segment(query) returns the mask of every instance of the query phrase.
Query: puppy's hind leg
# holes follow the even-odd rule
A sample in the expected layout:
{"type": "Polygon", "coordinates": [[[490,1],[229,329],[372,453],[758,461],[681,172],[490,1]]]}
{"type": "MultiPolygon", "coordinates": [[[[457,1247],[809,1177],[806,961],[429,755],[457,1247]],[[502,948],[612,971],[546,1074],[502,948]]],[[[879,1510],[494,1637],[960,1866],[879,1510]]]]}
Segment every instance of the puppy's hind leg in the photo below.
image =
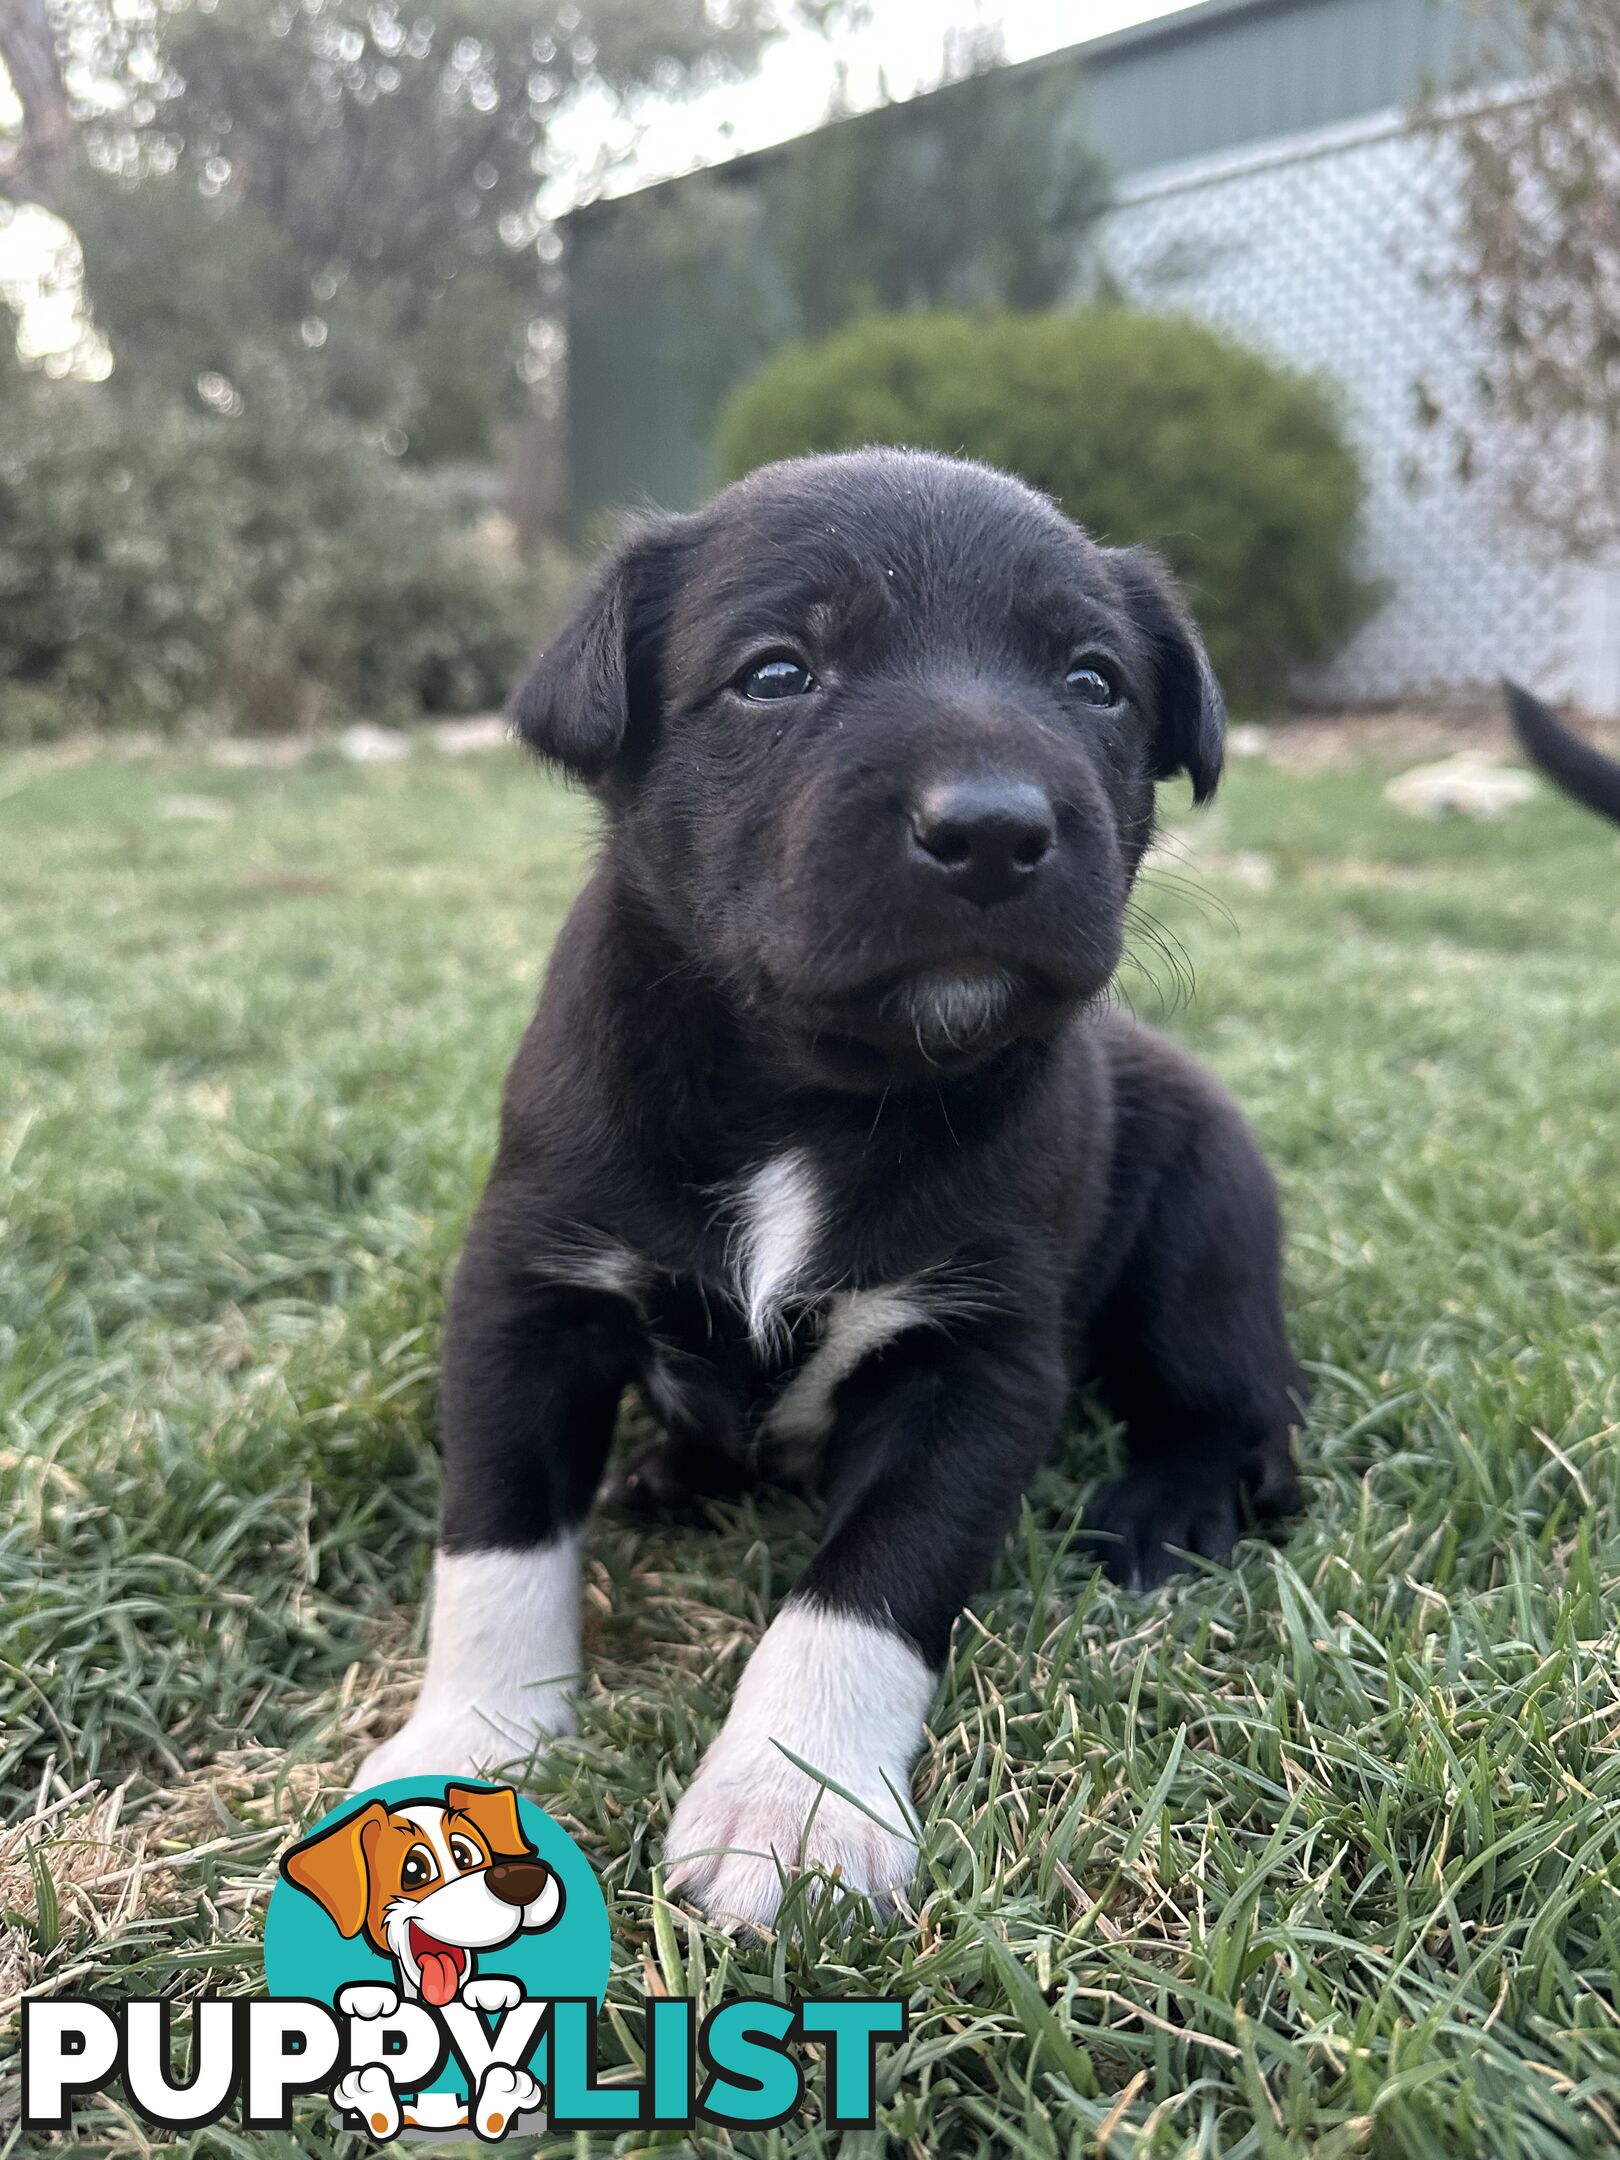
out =
{"type": "Polygon", "coordinates": [[[571,1687],[581,1665],[580,1551],[584,1522],[596,1493],[633,1352],[634,1315],[628,1303],[604,1291],[560,1289],[537,1282],[512,1257],[486,1202],[457,1272],[445,1342],[441,1411],[445,1485],[427,1671],[414,1712],[403,1730],[372,1753],[355,1779],[359,1788],[414,1775],[485,1773],[529,1759],[547,1738],[573,1730],[571,1687]]]}
{"type": "Polygon", "coordinates": [[[1127,1469],[1093,1498],[1085,1518],[1091,1541],[1109,1573],[1132,1589],[1152,1587],[1176,1570],[1185,1552],[1223,1563],[1230,1558],[1247,1509],[1262,1521],[1295,1512],[1301,1502],[1291,1432],[1303,1420],[1304,1381],[1286,1338],[1281,1301],[1279,1220],[1271,1174],[1236,1108],[1209,1083],[1181,1141],[1157,1171],[1121,1273],[1090,1330],[1087,1366],[1110,1410],[1127,1424],[1127,1469]]]}

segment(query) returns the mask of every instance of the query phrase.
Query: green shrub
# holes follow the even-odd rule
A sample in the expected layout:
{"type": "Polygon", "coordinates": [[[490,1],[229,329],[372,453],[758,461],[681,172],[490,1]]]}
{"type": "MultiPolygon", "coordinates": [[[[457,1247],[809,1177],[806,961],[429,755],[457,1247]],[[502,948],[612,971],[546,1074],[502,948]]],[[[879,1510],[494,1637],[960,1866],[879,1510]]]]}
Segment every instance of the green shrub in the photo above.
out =
{"type": "Polygon", "coordinates": [[[91,717],[52,688],[37,684],[0,680],[0,750],[54,743],[83,732],[91,725],[91,717]]]}
{"type": "Polygon", "coordinates": [[[12,708],[5,733],[39,736],[42,701],[54,697],[79,725],[193,725],[257,730],[304,727],[318,719],[470,710],[498,703],[546,626],[535,582],[506,547],[470,531],[435,483],[397,465],[359,425],[306,396],[294,374],[272,369],[235,389],[220,384],[221,414],[195,409],[170,395],[33,379],[11,388],[0,414],[0,704],[12,708]]]}
{"type": "Polygon", "coordinates": [[[1154,543],[1184,581],[1229,697],[1238,708],[1264,708],[1297,665],[1327,656],[1364,617],[1374,596],[1350,564],[1362,480],[1325,392],[1188,320],[1107,308],[1036,314],[921,314],[871,318],[829,341],[786,349],[730,398],[718,425],[717,452],[728,477],[780,456],[873,443],[904,444],[971,456],[1022,475],[1107,543],[1154,543]]]}

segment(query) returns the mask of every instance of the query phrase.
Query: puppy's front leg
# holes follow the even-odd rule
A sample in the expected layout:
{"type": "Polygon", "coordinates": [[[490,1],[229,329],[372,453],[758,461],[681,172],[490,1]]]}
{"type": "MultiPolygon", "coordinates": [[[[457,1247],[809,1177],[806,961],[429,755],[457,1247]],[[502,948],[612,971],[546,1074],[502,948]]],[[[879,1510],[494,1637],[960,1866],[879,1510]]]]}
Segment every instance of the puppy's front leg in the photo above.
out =
{"type": "Polygon", "coordinates": [[[573,1729],[569,1684],[580,1669],[580,1539],[611,1441],[618,1399],[631,1367],[633,1315],[625,1301],[606,1293],[542,1285],[523,1266],[488,1199],[458,1268],[446,1333],[440,1410],[445,1483],[427,1671],[413,1715],[401,1732],[370,1754],[355,1780],[360,1788],[409,1774],[482,1773],[529,1758],[547,1737],[573,1729]]]}
{"type": "Polygon", "coordinates": [[[836,1462],[826,1531],[812,1565],[753,1653],[724,1726],[674,1813],[667,1840],[671,1884],[720,1919],[766,1927],[777,1916],[785,1872],[804,1864],[826,1870],[844,1886],[886,1904],[907,1887],[918,1856],[909,1795],[912,1771],[956,1614],[985,1577],[1023,1489],[1058,1429],[1066,1390],[1056,1330],[1009,1322],[999,1341],[985,1329],[960,1342],[920,1334],[913,1357],[883,1396],[845,1417],[835,1438],[836,1462]]]}

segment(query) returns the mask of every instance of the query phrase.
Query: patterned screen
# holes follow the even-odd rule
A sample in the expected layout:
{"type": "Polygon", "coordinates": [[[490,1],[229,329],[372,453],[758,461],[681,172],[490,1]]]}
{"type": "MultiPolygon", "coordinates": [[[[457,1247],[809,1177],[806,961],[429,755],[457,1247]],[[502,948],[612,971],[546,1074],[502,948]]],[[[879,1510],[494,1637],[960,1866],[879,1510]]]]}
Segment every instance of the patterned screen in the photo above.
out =
{"type": "Polygon", "coordinates": [[[1334,661],[1298,686],[1315,701],[1357,704],[1517,677],[1556,697],[1577,694],[1584,684],[1582,587],[1578,575],[1512,523],[1505,482],[1491,471],[1460,478],[1450,429],[1424,420],[1424,390],[1444,411],[1468,410],[1474,346],[1458,300],[1436,279],[1453,151],[1391,119],[1271,147],[1265,152],[1145,175],[1120,190],[1101,235],[1106,267],[1129,298],[1154,307],[1178,307],[1287,363],[1332,378],[1368,481],[1360,567],[1389,586],[1388,600],[1334,661]]]}

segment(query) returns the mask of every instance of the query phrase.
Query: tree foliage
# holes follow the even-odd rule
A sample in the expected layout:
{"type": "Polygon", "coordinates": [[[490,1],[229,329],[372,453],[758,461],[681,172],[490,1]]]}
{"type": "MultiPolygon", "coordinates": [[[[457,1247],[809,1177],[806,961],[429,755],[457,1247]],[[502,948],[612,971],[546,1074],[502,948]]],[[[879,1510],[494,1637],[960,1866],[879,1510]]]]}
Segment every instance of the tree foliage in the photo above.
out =
{"type": "MultiPolygon", "coordinates": [[[[1486,347],[1482,386],[1489,411],[1510,424],[1509,478],[1519,511],[1577,549],[1599,549],[1620,539],[1620,10],[1613,0],[1515,0],[1518,53],[1512,70],[1527,85],[1521,92],[1432,117],[1461,150],[1462,179],[1452,258],[1443,275],[1461,291],[1486,347]]],[[[1464,466],[1478,462],[1476,431],[1461,413],[1435,413],[1452,424],[1464,466]]]]}
{"type": "Polygon", "coordinates": [[[99,385],[34,379],[14,386],[0,420],[0,738],[38,732],[48,711],[57,727],[180,723],[261,731],[303,727],[322,717],[456,710],[497,704],[545,626],[546,591],[512,555],[465,529],[435,482],[377,454],[363,434],[308,394],[308,378],[267,367],[245,385],[233,415],[196,411],[163,394],[135,390],[113,399],[99,385]]]}
{"type": "Polygon", "coordinates": [[[499,414],[519,401],[526,362],[525,323],[540,307],[552,245],[540,192],[555,176],[554,117],[582,94],[624,101],[652,92],[668,97],[748,66],[787,14],[781,0],[435,0],[424,10],[392,0],[189,0],[177,7],[132,9],[96,0],[0,0],[0,54],[20,91],[23,124],[7,156],[0,145],[0,195],[38,201],[62,214],[80,235],[96,318],[112,345],[188,384],[204,373],[230,373],[234,353],[250,346],[323,353],[336,400],[388,415],[414,448],[468,454],[486,450],[499,414]],[[434,406],[453,383],[457,425],[448,429],[434,406]]]}
{"type": "Polygon", "coordinates": [[[0,54],[16,113],[0,99],[0,203],[35,202],[62,216],[78,236],[95,324],[114,361],[108,381],[7,379],[0,424],[0,728],[33,733],[50,718],[298,726],[318,713],[450,709],[496,702],[543,625],[529,580],[420,469],[453,457],[489,461],[501,422],[521,414],[546,342],[535,337],[552,254],[543,189],[557,180],[554,117],[574,101],[668,97],[748,65],[789,12],[829,16],[837,0],[309,0],[0,0],[0,54]]]}
{"type": "Polygon", "coordinates": [[[684,182],[677,201],[636,203],[636,232],[595,234],[592,247],[622,253],[647,245],[673,290],[677,313],[676,362],[698,415],[712,417],[727,394],[784,344],[827,335],[867,315],[953,307],[1034,309],[1053,305],[1085,282],[1086,237],[1107,203],[1101,162],[1073,125],[1073,84],[1060,70],[1002,68],[994,39],[946,57],[946,78],[931,94],[834,121],[738,169],[684,182]],[[723,341],[712,334],[716,320],[728,326],[723,341]]]}
{"type": "Polygon", "coordinates": [[[1100,163],[1068,118],[1073,86],[1058,70],[997,68],[972,73],[934,93],[820,130],[791,144],[762,180],[768,234],[799,334],[822,337],[864,314],[969,305],[1030,309],[1051,305],[1072,289],[1081,239],[1107,200],[1100,163]]]}
{"type": "Polygon", "coordinates": [[[1351,567],[1361,479],[1328,397],[1315,385],[1187,320],[1102,307],[1081,311],[973,316],[951,313],[868,319],[828,341],[786,349],[729,401],[718,431],[719,458],[730,476],[777,457],[875,443],[907,444],[974,456],[1026,478],[1108,543],[1152,542],[1185,580],[1229,697],[1241,708],[1264,710],[1296,666],[1328,655],[1362,618],[1373,596],[1351,567]]]}

